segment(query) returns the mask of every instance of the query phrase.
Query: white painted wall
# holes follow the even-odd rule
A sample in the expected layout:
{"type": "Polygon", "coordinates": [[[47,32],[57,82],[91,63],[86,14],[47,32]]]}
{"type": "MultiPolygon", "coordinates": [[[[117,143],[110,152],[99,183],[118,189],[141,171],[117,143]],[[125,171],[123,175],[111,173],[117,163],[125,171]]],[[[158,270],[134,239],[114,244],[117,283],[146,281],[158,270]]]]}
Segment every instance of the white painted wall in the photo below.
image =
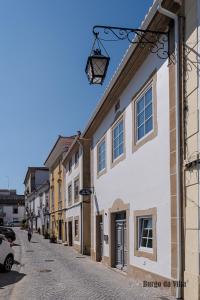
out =
{"type": "MultiPolygon", "coordinates": [[[[71,182],[72,184],[72,199],[74,199],[74,180],[78,175],[79,177],[79,183],[80,189],[81,189],[83,185],[82,170],[82,151],[80,146],[79,151],[79,161],[76,167],[75,165],[74,158],[74,154],[72,157],[72,170],[70,173],[68,170],[68,162],[65,166],[65,190],[66,208],[68,205],[68,186],[71,182]]],[[[79,195],[79,199],[81,202],[82,197],[83,196],[79,195]]],[[[67,215],[66,216],[67,218],[67,215]]]]}
{"type": "Polygon", "coordinates": [[[67,217],[73,217],[73,218],[77,216],[79,216],[79,241],[74,240],[74,218],[73,221],[72,229],[73,231],[73,243],[79,245],[80,245],[81,233],[81,210],[80,205],[76,206],[75,206],[68,210],[67,210],[66,214],[67,212],[67,217]]]}
{"type": "Polygon", "coordinates": [[[9,205],[4,205],[3,208],[3,212],[7,214],[6,215],[4,218],[4,223],[11,222],[14,220],[12,219],[18,219],[19,223],[20,222],[24,219],[25,207],[23,206],[18,206],[18,212],[17,214],[13,214],[13,207],[16,207],[16,204],[15,206],[9,205]]]}
{"type": "MultiPolygon", "coordinates": [[[[109,234],[109,215],[108,210],[116,199],[121,199],[126,203],[130,203],[129,232],[129,243],[130,247],[129,252],[130,260],[130,264],[170,278],[171,276],[171,238],[170,201],[170,181],[169,138],[169,93],[168,70],[167,61],[159,60],[156,55],[149,55],[135,76],[131,81],[120,97],[120,110],[125,109],[125,129],[126,151],[126,159],[121,162],[111,169],[110,167],[111,157],[111,132],[110,127],[114,120],[115,115],[114,108],[108,113],[93,136],[93,149],[92,153],[94,160],[94,166],[93,171],[95,192],[100,212],[102,209],[108,215],[104,217],[104,234],[109,234]],[[133,153],[132,152],[132,139],[133,135],[132,126],[132,109],[131,102],[132,98],[147,80],[156,67],[157,69],[157,111],[158,133],[157,137],[150,141],[133,153]],[[153,207],[157,207],[157,224],[156,228],[157,234],[157,261],[155,262],[145,258],[134,256],[134,221],[133,214],[134,210],[141,210],[153,207]],[[96,144],[106,132],[106,153],[107,173],[103,175],[98,179],[96,175],[97,169],[96,144]]],[[[104,255],[109,257],[109,244],[104,243],[104,255]]],[[[95,220],[93,220],[94,233],[96,231],[95,226],[95,220]]],[[[94,215],[96,215],[96,208],[94,207],[94,215]]]]}
{"type": "MultiPolygon", "coordinates": [[[[79,189],[81,189],[83,185],[82,170],[82,150],[80,145],[79,150],[79,160],[77,165],[75,165],[75,153],[73,154],[72,159],[72,169],[70,173],[69,174],[68,167],[68,162],[65,166],[65,187],[64,189],[65,191],[66,207],[68,207],[68,187],[69,183],[72,183],[72,203],[74,200],[74,180],[78,175],[79,177],[79,189]]],[[[80,245],[81,235],[81,213],[80,202],[83,196],[79,195],[79,202],[77,202],[66,210],[66,219],[70,217],[79,217],[79,241],[74,240],[74,218],[73,221],[73,243],[79,245],[80,245]]]]}

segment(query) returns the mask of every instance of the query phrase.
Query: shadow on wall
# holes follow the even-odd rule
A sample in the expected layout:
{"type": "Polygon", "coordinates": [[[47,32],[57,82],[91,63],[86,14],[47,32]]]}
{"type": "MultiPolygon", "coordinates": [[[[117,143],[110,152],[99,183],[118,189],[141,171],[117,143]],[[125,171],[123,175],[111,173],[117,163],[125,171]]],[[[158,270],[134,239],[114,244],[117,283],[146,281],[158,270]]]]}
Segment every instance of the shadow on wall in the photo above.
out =
{"type": "Polygon", "coordinates": [[[7,273],[0,272],[0,289],[4,289],[6,286],[17,283],[18,282],[22,279],[23,279],[24,276],[26,276],[26,274],[17,272],[18,271],[11,271],[7,273]]]}

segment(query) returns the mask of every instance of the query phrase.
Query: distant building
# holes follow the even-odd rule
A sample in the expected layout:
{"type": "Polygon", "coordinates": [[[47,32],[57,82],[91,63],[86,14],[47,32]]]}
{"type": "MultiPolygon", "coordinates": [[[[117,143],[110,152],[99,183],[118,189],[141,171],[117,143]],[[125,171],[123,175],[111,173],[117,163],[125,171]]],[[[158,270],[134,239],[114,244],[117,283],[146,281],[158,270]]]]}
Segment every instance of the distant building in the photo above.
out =
{"type": "Polygon", "coordinates": [[[48,168],[44,167],[28,167],[25,177],[24,181],[25,189],[25,201],[26,213],[26,217],[29,221],[31,227],[36,230],[40,229],[42,232],[44,229],[44,218],[42,213],[44,208],[46,207],[46,201],[41,201],[43,200],[39,199],[45,197],[45,193],[49,194],[48,193],[49,185],[48,180],[49,182],[49,172],[48,168]]]}
{"type": "Polygon", "coordinates": [[[65,219],[66,217],[65,228],[66,236],[65,238],[68,245],[73,247],[80,252],[84,254],[90,254],[90,244],[91,240],[90,233],[90,195],[83,196],[79,194],[79,191],[86,187],[90,187],[90,140],[81,139],[80,135],[77,135],[65,156],[64,155],[63,161],[64,171],[63,175],[64,187],[64,197],[65,219]]]}
{"type": "Polygon", "coordinates": [[[56,236],[57,240],[65,242],[66,241],[67,231],[66,217],[65,210],[64,189],[63,180],[64,166],[62,165],[62,161],[69,148],[74,140],[75,136],[66,137],[62,136],[59,136],[49,154],[44,164],[49,170],[50,184],[50,233],[56,236]]]}
{"type": "Polygon", "coordinates": [[[23,220],[25,212],[25,202],[24,195],[17,195],[16,190],[0,189],[0,225],[5,225],[6,223],[13,222],[20,222],[23,220]]]}

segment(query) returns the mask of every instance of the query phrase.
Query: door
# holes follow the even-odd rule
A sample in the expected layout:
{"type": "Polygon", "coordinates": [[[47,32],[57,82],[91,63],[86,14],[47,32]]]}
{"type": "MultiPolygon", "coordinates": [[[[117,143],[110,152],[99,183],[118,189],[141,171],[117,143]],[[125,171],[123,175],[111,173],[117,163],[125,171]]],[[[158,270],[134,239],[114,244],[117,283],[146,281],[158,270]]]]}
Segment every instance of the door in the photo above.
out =
{"type": "Polygon", "coordinates": [[[72,221],[68,222],[68,230],[69,242],[69,246],[72,246],[73,245],[72,234],[72,222],[70,222],[72,221]]]}
{"type": "Polygon", "coordinates": [[[117,213],[115,223],[115,264],[117,268],[121,269],[125,269],[127,265],[127,239],[126,220],[122,218],[124,218],[124,214],[120,216],[117,213]]]}
{"type": "Polygon", "coordinates": [[[67,222],[65,222],[65,241],[67,241],[67,222]]]}
{"type": "Polygon", "coordinates": [[[104,238],[103,233],[104,235],[103,230],[103,220],[102,215],[97,215],[96,218],[96,259],[97,261],[101,261],[103,256],[103,236],[104,238]]]}
{"type": "Polygon", "coordinates": [[[59,240],[62,240],[62,220],[59,220],[59,240]]]}
{"type": "Polygon", "coordinates": [[[100,229],[100,262],[102,260],[103,254],[103,247],[104,235],[103,226],[103,222],[101,222],[99,223],[100,229]]]}

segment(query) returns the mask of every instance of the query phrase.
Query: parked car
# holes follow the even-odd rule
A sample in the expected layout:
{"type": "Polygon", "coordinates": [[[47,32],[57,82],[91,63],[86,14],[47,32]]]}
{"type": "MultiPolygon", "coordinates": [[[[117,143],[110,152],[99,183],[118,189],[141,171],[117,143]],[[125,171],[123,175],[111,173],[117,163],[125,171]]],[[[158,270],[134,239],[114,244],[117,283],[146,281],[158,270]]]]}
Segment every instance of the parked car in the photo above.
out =
{"type": "Polygon", "coordinates": [[[9,226],[12,227],[19,227],[21,225],[20,221],[12,221],[14,222],[9,222],[9,226]]]}
{"type": "Polygon", "coordinates": [[[1,226],[0,227],[0,234],[3,234],[8,240],[12,241],[12,242],[16,240],[16,235],[14,231],[13,230],[13,229],[7,227],[1,226]]]}
{"type": "Polygon", "coordinates": [[[11,245],[4,235],[0,234],[0,266],[4,271],[9,272],[11,270],[14,263],[14,251],[11,246],[11,245]]]}

